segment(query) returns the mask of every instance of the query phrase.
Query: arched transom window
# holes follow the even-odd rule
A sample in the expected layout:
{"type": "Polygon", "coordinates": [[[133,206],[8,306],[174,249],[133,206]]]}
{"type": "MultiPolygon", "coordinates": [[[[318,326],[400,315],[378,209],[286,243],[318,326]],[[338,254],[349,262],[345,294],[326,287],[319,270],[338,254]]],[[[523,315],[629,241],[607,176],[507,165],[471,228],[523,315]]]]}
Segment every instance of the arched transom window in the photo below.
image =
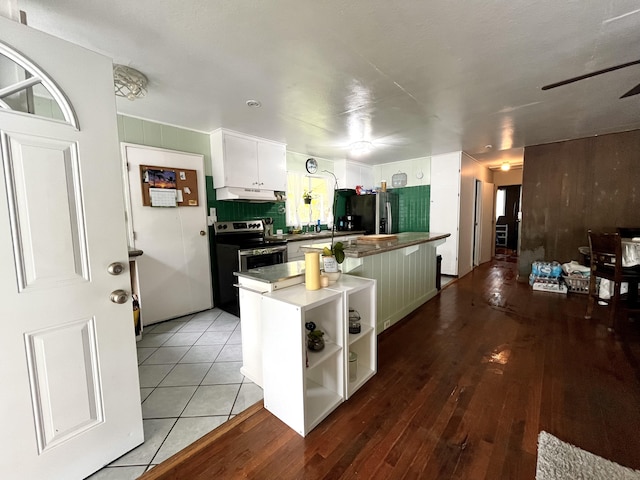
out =
{"type": "Polygon", "coordinates": [[[69,124],[78,129],[78,124],[76,116],[65,95],[47,74],[25,57],[7,45],[0,43],[0,108],[13,111],[61,121],[69,124]]]}

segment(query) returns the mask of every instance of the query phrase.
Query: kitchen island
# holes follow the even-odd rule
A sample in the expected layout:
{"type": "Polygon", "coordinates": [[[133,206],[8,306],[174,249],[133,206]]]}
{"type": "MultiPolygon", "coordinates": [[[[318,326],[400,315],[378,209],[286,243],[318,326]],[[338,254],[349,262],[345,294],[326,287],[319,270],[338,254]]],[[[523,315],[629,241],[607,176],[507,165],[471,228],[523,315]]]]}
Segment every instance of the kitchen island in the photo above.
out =
{"type": "MultiPolygon", "coordinates": [[[[436,295],[436,247],[444,243],[450,233],[406,232],[397,234],[375,242],[365,240],[345,243],[345,260],[341,267],[343,273],[377,280],[377,332],[379,333],[404,317],[436,295]]],[[[302,246],[303,251],[320,251],[331,243],[302,246]]]]}
{"type": "MultiPolygon", "coordinates": [[[[376,334],[404,317],[436,295],[436,247],[444,243],[449,234],[442,234],[423,232],[408,232],[395,235],[395,240],[372,242],[352,240],[345,244],[345,261],[341,266],[342,272],[355,276],[377,280],[376,297],[376,334]]],[[[284,264],[267,266],[236,273],[238,280],[243,352],[243,365],[240,372],[259,386],[263,386],[262,315],[262,299],[265,294],[288,289],[304,282],[304,261],[295,261],[284,264]]],[[[300,247],[308,251],[321,251],[324,246],[330,246],[328,242],[319,244],[310,244],[300,247]]]]}

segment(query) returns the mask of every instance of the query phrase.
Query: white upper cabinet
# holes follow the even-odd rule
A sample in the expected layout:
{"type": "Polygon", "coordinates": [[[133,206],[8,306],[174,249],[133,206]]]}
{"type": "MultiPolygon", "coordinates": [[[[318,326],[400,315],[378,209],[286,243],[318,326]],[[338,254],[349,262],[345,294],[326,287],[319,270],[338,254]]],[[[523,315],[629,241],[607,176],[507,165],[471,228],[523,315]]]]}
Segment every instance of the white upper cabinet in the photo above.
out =
{"type": "Polygon", "coordinates": [[[257,164],[258,180],[260,184],[259,188],[264,189],[282,191],[286,191],[286,149],[285,145],[277,143],[258,141],[257,146],[257,164]]]}
{"type": "Polygon", "coordinates": [[[359,185],[369,189],[374,186],[374,180],[373,167],[368,165],[354,162],[349,162],[345,160],[339,160],[334,162],[334,172],[338,179],[339,188],[354,188],[359,185]]]}
{"type": "Polygon", "coordinates": [[[282,191],[286,190],[286,146],[287,145],[222,129],[218,129],[211,134],[211,144],[212,172],[215,188],[232,187],[282,191]]]}

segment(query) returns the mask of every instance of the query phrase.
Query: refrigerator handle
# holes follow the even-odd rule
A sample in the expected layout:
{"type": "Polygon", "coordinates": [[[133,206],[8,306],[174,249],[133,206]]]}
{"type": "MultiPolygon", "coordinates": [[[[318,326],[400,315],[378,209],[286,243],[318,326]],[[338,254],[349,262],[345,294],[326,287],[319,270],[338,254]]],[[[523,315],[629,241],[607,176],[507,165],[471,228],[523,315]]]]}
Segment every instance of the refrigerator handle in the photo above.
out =
{"type": "Polygon", "coordinates": [[[393,220],[392,215],[391,204],[390,202],[386,202],[385,206],[386,210],[387,221],[386,228],[386,232],[384,233],[392,233],[393,231],[393,220]]]}

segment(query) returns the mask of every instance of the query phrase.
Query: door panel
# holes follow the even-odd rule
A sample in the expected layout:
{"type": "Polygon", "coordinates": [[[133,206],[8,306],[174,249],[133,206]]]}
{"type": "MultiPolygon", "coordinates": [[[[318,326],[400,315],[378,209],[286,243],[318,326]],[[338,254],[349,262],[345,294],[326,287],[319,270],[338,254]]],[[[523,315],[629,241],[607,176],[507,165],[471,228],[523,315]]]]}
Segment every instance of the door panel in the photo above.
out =
{"type": "Polygon", "coordinates": [[[99,370],[97,360],[97,347],[95,319],[90,318],[25,334],[25,339],[34,410],[35,426],[38,439],[38,448],[40,453],[57,445],[104,421],[104,412],[100,386],[99,370]]]}
{"type": "Polygon", "coordinates": [[[84,210],[80,193],[79,167],[76,143],[9,133],[4,133],[3,140],[7,154],[3,159],[4,169],[7,173],[8,194],[12,201],[9,208],[12,225],[13,242],[16,247],[16,269],[18,273],[18,284],[21,291],[27,288],[46,288],[59,282],[88,281],[88,252],[82,214],[84,210]],[[42,208],[43,205],[55,206],[57,208],[42,208]]]}
{"type": "Polygon", "coordinates": [[[129,165],[128,178],[129,187],[131,228],[135,233],[135,247],[145,253],[137,260],[142,322],[146,325],[204,310],[212,307],[212,294],[207,219],[205,182],[203,156],[123,143],[123,157],[129,165]],[[170,208],[156,208],[142,205],[140,165],[160,166],[168,168],[197,170],[199,205],[170,208]]]}
{"type": "Polygon", "coordinates": [[[115,304],[108,299],[112,290],[131,290],[128,272],[116,276],[108,274],[106,266],[115,261],[128,265],[122,184],[119,158],[111,60],[0,16],[0,40],[27,57],[20,60],[33,77],[45,83],[63,113],[63,119],[45,118],[5,107],[0,109],[0,137],[2,144],[0,159],[0,318],[2,322],[0,376],[0,423],[3,427],[2,453],[0,457],[0,478],[36,478],[59,479],[84,478],[142,442],[143,435],[133,320],[131,303],[115,304]]]}

